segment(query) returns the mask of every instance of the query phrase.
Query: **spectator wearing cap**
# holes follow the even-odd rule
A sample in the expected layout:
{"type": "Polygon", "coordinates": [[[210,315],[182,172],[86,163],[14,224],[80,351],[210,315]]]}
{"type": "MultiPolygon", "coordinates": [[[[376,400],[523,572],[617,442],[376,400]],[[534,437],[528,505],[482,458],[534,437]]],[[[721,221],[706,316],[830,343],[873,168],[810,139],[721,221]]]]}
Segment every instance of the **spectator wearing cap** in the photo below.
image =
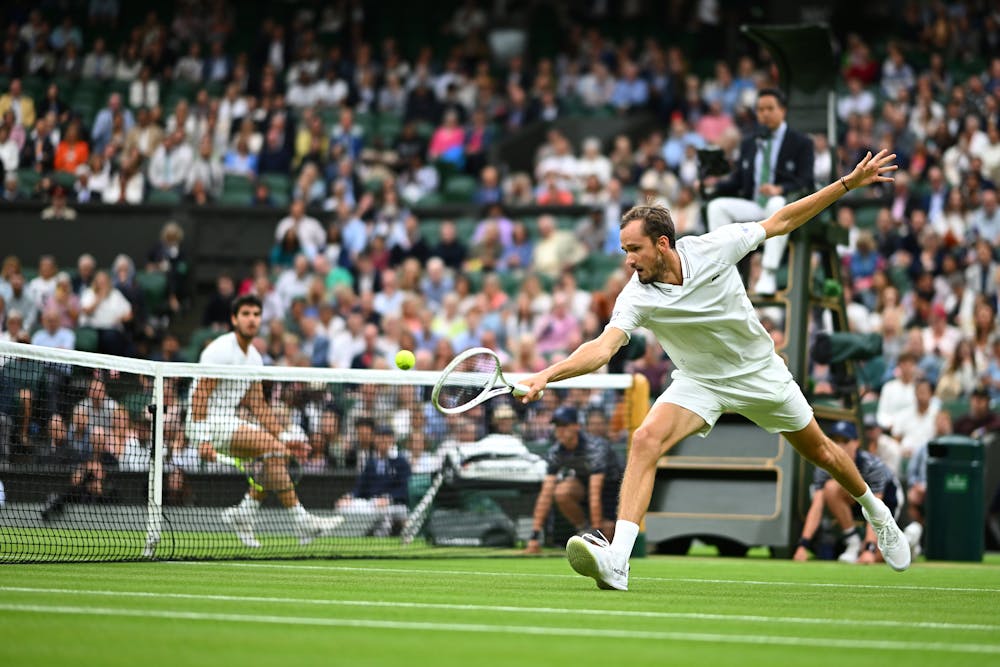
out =
{"type": "Polygon", "coordinates": [[[547,471],[535,504],[531,536],[525,553],[540,554],[542,529],[547,523],[553,500],[559,510],[578,532],[600,529],[610,540],[613,536],[618,494],[622,475],[622,465],[608,441],[581,431],[579,413],[576,408],[564,405],[554,411],[552,418],[555,442],[547,452],[547,471]]]}
{"type": "Polygon", "coordinates": [[[396,448],[392,428],[384,424],[375,424],[374,429],[374,447],[358,477],[352,492],[340,498],[337,503],[337,510],[344,515],[349,525],[358,526],[360,521],[366,523],[374,517],[367,532],[376,537],[384,537],[398,532],[406,518],[408,513],[409,482],[411,474],[410,466],[406,459],[396,448]]]}
{"type": "Polygon", "coordinates": [[[517,437],[516,428],[516,414],[513,408],[507,403],[500,403],[493,411],[491,418],[492,428],[492,433],[517,437]]]}
{"type": "MultiPolygon", "coordinates": [[[[808,550],[816,551],[818,546],[814,542],[824,511],[828,511],[841,529],[844,548],[838,559],[846,563],[872,563],[882,560],[877,547],[877,538],[871,525],[866,521],[863,536],[856,526],[857,522],[863,519],[859,505],[851,495],[824,470],[816,467],[811,489],[812,501],[805,520],[799,544],[793,558],[798,561],[808,560],[808,550]]],[[[888,466],[872,453],[860,447],[857,430],[853,422],[841,420],[835,423],[827,432],[828,437],[845,451],[854,461],[865,482],[869,485],[873,494],[884,502],[894,517],[898,517],[902,504],[902,487],[888,466]]]]}
{"type": "Polygon", "coordinates": [[[990,393],[986,387],[979,385],[972,391],[969,404],[969,412],[955,421],[953,429],[955,433],[981,439],[990,436],[996,437],[1000,430],[1000,414],[992,410],[990,406],[990,393]]]}

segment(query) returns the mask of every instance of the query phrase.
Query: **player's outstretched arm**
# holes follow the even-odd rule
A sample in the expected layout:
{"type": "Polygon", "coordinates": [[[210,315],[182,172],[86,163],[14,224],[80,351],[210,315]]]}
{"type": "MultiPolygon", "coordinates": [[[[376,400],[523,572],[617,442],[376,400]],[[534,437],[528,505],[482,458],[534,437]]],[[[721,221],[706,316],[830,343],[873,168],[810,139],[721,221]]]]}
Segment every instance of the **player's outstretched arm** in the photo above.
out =
{"type": "Polygon", "coordinates": [[[873,156],[869,151],[849,175],[842,177],[818,191],[783,207],[762,223],[768,238],[788,234],[802,225],[832,204],[849,191],[878,182],[892,182],[892,177],[884,175],[897,169],[897,165],[891,163],[896,157],[885,149],[873,156]]]}
{"type": "Polygon", "coordinates": [[[548,383],[590,373],[606,365],[613,355],[627,342],[628,338],[624,331],[609,326],[599,337],[581,345],[567,358],[552,365],[535,375],[520,381],[519,384],[529,387],[530,391],[521,399],[525,404],[539,398],[541,392],[548,383]]]}

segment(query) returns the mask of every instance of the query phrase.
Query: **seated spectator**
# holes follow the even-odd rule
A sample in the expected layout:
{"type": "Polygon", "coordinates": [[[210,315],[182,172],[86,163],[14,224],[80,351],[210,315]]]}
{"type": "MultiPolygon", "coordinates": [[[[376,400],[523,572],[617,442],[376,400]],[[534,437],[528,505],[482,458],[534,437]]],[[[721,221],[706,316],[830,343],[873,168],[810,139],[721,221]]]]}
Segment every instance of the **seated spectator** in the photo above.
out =
{"type": "Polygon", "coordinates": [[[131,320],[133,315],[130,303],[120,291],[113,286],[111,276],[105,271],[98,271],[91,287],[85,289],[81,296],[81,311],[80,324],[98,329],[98,352],[126,356],[131,349],[131,342],[125,335],[125,324],[131,320]]]}
{"type": "Polygon", "coordinates": [[[36,122],[34,128],[28,136],[21,150],[18,164],[20,168],[30,168],[41,174],[47,173],[53,169],[55,160],[55,147],[52,136],[52,126],[46,117],[40,117],[36,122]]]}
{"type": "Polygon", "coordinates": [[[953,401],[960,398],[968,397],[976,387],[984,369],[978,369],[976,358],[971,341],[962,338],[958,343],[953,352],[949,357],[938,381],[935,396],[942,401],[953,401]]]}
{"type": "Polygon", "coordinates": [[[535,502],[531,535],[525,553],[536,554],[541,552],[542,531],[547,524],[553,502],[578,533],[598,529],[611,539],[613,535],[618,490],[622,480],[622,464],[608,441],[591,434],[581,432],[578,409],[568,406],[561,406],[552,414],[551,421],[554,426],[553,443],[546,455],[547,468],[542,487],[535,502]]]}
{"type": "Polygon", "coordinates": [[[87,461],[77,466],[72,475],[68,488],[61,493],[51,495],[41,513],[43,521],[48,522],[60,518],[68,503],[91,504],[105,504],[115,502],[118,496],[112,483],[111,474],[117,469],[119,461],[115,453],[111,435],[106,428],[97,426],[91,429],[90,437],[93,450],[87,461]]]}
{"type": "MultiPolygon", "coordinates": [[[[808,559],[807,550],[816,550],[814,539],[819,528],[824,510],[828,510],[840,527],[844,549],[839,558],[839,562],[868,564],[881,561],[881,555],[877,547],[877,538],[871,525],[866,521],[863,536],[855,524],[862,519],[860,507],[854,498],[824,470],[816,468],[811,489],[812,501],[803,526],[801,538],[793,559],[801,562],[808,559]]],[[[902,487],[889,468],[873,454],[860,448],[856,426],[849,421],[837,421],[828,432],[829,438],[843,449],[856,464],[865,482],[876,497],[882,500],[896,519],[902,508],[902,487]]]]}
{"type": "Polygon", "coordinates": [[[394,434],[391,427],[380,424],[374,427],[374,447],[364,464],[353,490],[337,501],[337,511],[344,515],[349,525],[372,522],[366,532],[379,538],[397,534],[408,516],[408,488],[411,471],[408,461],[395,449],[394,434]]]}
{"type": "Polygon", "coordinates": [[[882,430],[874,414],[866,414],[863,420],[865,435],[866,450],[875,455],[888,466],[895,476],[899,477],[903,471],[902,460],[902,452],[900,443],[882,430]]]}
{"type": "Polygon", "coordinates": [[[66,190],[61,186],[56,186],[52,192],[52,197],[50,205],[41,211],[41,220],[64,220],[71,221],[76,219],[77,213],[75,209],[69,207],[67,203],[66,190]]]}
{"type": "Polygon", "coordinates": [[[987,388],[983,386],[978,386],[970,393],[969,412],[965,415],[955,420],[953,428],[955,433],[981,439],[992,436],[996,437],[1000,432],[1000,414],[990,408],[990,394],[987,388]]]}
{"type": "Polygon", "coordinates": [[[214,154],[211,137],[205,135],[199,142],[198,151],[191,164],[184,187],[186,194],[191,195],[199,185],[207,198],[212,201],[216,200],[221,196],[224,185],[224,170],[221,160],[214,154]]]}
{"type": "Polygon", "coordinates": [[[155,149],[150,160],[148,170],[149,183],[151,187],[161,191],[168,191],[180,194],[187,182],[194,160],[193,151],[185,140],[183,131],[175,130],[166,136],[161,144],[155,149]]]}
{"type": "Polygon", "coordinates": [[[143,65],[137,78],[131,82],[129,90],[129,106],[133,108],[144,107],[154,107],[159,105],[160,99],[160,88],[159,81],[154,78],[151,68],[147,65],[143,65]]]}
{"type": "Polygon", "coordinates": [[[890,380],[883,386],[879,397],[877,413],[877,419],[882,428],[890,432],[913,410],[916,404],[915,391],[917,376],[917,358],[910,352],[905,352],[899,355],[897,362],[896,377],[890,380]]]}
{"type": "Polygon", "coordinates": [[[146,270],[167,273],[167,296],[169,309],[176,313],[181,309],[182,303],[187,301],[189,297],[187,281],[190,269],[186,252],[183,246],[184,236],[183,228],[177,222],[169,221],[164,226],[161,232],[159,241],[151,248],[147,254],[146,270]]]}
{"type": "Polygon", "coordinates": [[[85,55],[82,63],[81,74],[81,78],[102,81],[110,79],[114,75],[115,63],[114,56],[107,52],[105,38],[97,36],[94,40],[92,50],[85,55]]]}
{"type": "Polygon", "coordinates": [[[75,122],[70,124],[64,138],[60,141],[55,153],[54,166],[57,171],[75,173],[78,166],[87,164],[89,156],[89,144],[80,136],[80,124],[75,122]]]}
{"type": "Polygon", "coordinates": [[[144,158],[148,159],[153,155],[164,139],[164,132],[160,125],[154,122],[151,110],[147,107],[140,107],[136,114],[136,124],[126,132],[125,151],[136,149],[144,158]]]}
{"type": "Polygon", "coordinates": [[[71,329],[76,327],[80,311],[79,297],[73,291],[71,278],[68,273],[61,271],[56,276],[55,290],[44,300],[42,308],[43,312],[50,310],[54,311],[58,314],[60,326],[71,329]]]}
{"type": "Polygon", "coordinates": [[[121,114],[124,125],[124,130],[126,134],[134,125],[134,118],[131,110],[122,107],[122,101],[120,93],[113,93],[108,97],[108,106],[100,110],[95,118],[91,131],[92,147],[92,152],[102,153],[107,145],[111,142],[113,133],[113,122],[116,115],[121,114]]]}
{"type": "Polygon", "coordinates": [[[25,282],[24,277],[19,268],[8,273],[7,278],[9,290],[5,290],[7,293],[5,299],[9,318],[10,312],[16,310],[21,314],[21,322],[26,330],[31,331],[34,327],[39,313],[39,299],[28,288],[25,282]]]}
{"type": "Polygon", "coordinates": [[[467,244],[457,237],[457,229],[454,222],[448,220],[441,223],[439,234],[439,241],[432,251],[432,256],[440,257],[447,268],[457,271],[461,269],[468,255],[468,249],[467,244]]]}
{"type": "Polygon", "coordinates": [[[18,122],[23,127],[31,127],[35,124],[36,115],[35,104],[32,97],[23,93],[21,78],[14,77],[10,82],[7,92],[0,96],[0,116],[9,111],[13,111],[18,122]]]}
{"type": "Polygon", "coordinates": [[[279,244],[289,232],[294,232],[299,247],[305,255],[307,260],[314,258],[323,248],[326,244],[326,232],[317,220],[307,215],[305,203],[302,199],[297,199],[290,204],[289,215],[279,221],[275,233],[275,239],[279,244]]]}
{"type": "Polygon", "coordinates": [[[464,150],[464,142],[465,134],[459,123],[458,115],[454,111],[450,111],[444,115],[443,123],[433,133],[428,150],[430,160],[449,163],[460,169],[464,168],[465,159],[464,150]]]}
{"type": "Polygon", "coordinates": [[[934,397],[934,386],[929,380],[921,379],[916,381],[914,390],[915,402],[913,408],[899,416],[892,429],[892,435],[900,441],[904,458],[910,455],[933,438],[935,433],[937,415],[940,410],[940,401],[934,397]]]}
{"type": "Polygon", "coordinates": [[[535,244],[532,260],[532,267],[539,273],[556,278],[564,269],[571,268],[581,262],[586,256],[586,248],[576,236],[568,230],[557,229],[556,219],[549,215],[544,215],[538,218],[538,229],[539,237],[535,244]]]}
{"type": "Polygon", "coordinates": [[[123,156],[119,170],[111,175],[108,185],[104,191],[102,197],[104,203],[112,204],[116,203],[141,204],[144,198],[145,178],[141,171],[138,157],[132,154],[123,156]]]}
{"type": "Polygon", "coordinates": [[[224,157],[223,164],[225,173],[253,178],[257,175],[258,156],[250,151],[249,142],[246,137],[240,136],[237,140],[235,148],[229,150],[224,157]]]}
{"type": "Polygon", "coordinates": [[[279,125],[272,125],[268,130],[265,137],[264,145],[258,157],[258,165],[257,172],[261,174],[271,173],[289,174],[293,155],[292,146],[285,138],[284,129],[279,125]]]}
{"type": "Polygon", "coordinates": [[[233,278],[226,274],[221,274],[216,281],[216,289],[203,310],[201,321],[201,326],[210,328],[217,331],[228,331],[231,327],[231,308],[232,302],[235,297],[235,288],[233,278]]]}

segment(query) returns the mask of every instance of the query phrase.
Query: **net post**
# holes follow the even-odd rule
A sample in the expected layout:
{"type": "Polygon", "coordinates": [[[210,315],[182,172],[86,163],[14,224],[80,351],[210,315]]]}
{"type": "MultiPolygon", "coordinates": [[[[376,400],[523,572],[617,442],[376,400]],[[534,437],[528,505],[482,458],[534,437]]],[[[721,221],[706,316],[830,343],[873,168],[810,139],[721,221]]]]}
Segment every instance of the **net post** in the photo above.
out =
{"type": "MultiPolygon", "coordinates": [[[[650,392],[650,387],[648,379],[640,373],[634,373],[632,377],[632,384],[625,392],[625,400],[628,412],[627,424],[629,433],[628,440],[628,447],[631,447],[633,434],[645,418],[649,410],[650,392]]],[[[645,534],[645,516],[640,523],[640,530],[632,552],[632,557],[645,557],[647,554],[645,534]]]]}
{"type": "Polygon", "coordinates": [[[158,366],[154,377],[153,390],[153,404],[149,406],[153,419],[152,433],[153,437],[150,460],[147,502],[147,532],[145,545],[142,556],[151,559],[156,558],[156,550],[161,538],[162,520],[162,512],[164,441],[163,435],[164,427],[163,410],[164,406],[163,379],[162,369],[158,366]]]}

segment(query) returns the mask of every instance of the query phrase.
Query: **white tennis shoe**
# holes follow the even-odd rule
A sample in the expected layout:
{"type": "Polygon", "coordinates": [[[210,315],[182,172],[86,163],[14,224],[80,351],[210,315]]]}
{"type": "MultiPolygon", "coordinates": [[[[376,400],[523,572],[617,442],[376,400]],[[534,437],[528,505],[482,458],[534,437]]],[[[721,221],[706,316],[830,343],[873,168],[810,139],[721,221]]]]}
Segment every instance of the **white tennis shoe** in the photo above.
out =
{"type": "Polygon", "coordinates": [[[877,536],[878,546],[886,563],[893,569],[897,571],[905,571],[911,563],[911,547],[904,533],[898,526],[890,513],[886,510],[883,519],[874,520],[869,517],[867,510],[862,507],[862,512],[865,518],[872,526],[877,536]]]}
{"type": "Polygon", "coordinates": [[[254,531],[254,515],[238,506],[234,506],[228,508],[222,512],[222,520],[233,529],[239,539],[246,547],[256,549],[261,547],[261,543],[256,539],[254,531]]]}
{"type": "Polygon", "coordinates": [[[323,537],[330,536],[336,528],[340,526],[344,521],[343,517],[339,515],[335,515],[330,517],[321,517],[311,514],[306,514],[297,519],[296,524],[300,545],[305,546],[309,544],[318,537],[323,537]]]}
{"type": "Polygon", "coordinates": [[[569,539],[566,549],[569,562],[572,568],[581,575],[592,578],[596,581],[599,588],[607,590],[612,589],[624,591],[628,590],[629,565],[627,561],[623,563],[618,563],[607,539],[599,533],[580,536],[574,536],[569,539]]]}

